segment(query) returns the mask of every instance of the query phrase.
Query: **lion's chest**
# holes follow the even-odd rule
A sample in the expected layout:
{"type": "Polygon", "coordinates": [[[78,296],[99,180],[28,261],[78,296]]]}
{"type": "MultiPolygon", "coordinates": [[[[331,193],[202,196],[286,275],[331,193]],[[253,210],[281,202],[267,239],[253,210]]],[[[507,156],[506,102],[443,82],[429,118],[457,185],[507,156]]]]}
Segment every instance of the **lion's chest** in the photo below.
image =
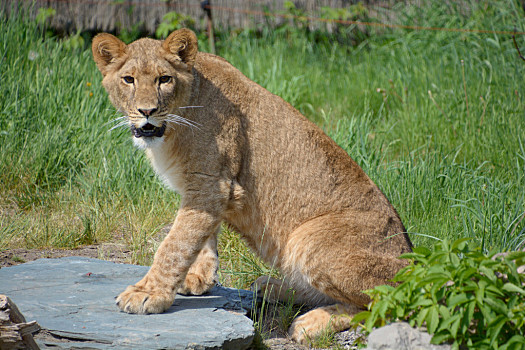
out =
{"type": "Polygon", "coordinates": [[[165,150],[160,147],[155,149],[148,149],[146,153],[151,163],[153,168],[161,180],[171,189],[182,195],[185,187],[181,168],[177,161],[165,150]]]}

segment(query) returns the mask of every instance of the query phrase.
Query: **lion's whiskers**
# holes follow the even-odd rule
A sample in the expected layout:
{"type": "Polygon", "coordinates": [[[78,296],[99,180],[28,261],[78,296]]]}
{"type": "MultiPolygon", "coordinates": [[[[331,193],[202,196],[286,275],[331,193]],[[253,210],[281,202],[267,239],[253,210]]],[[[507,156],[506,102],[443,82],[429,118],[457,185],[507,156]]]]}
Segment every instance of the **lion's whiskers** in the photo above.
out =
{"type": "Polygon", "coordinates": [[[203,106],[185,106],[181,107],[177,107],[180,109],[193,108],[203,108],[203,106]]]}
{"type": "MultiPolygon", "coordinates": [[[[167,114],[166,117],[167,127],[173,130],[175,129],[175,124],[177,125],[189,127],[193,131],[194,128],[199,130],[202,125],[196,122],[175,114],[167,114]]],[[[142,117],[127,115],[122,115],[124,116],[117,117],[105,123],[104,125],[115,123],[108,131],[111,131],[118,128],[123,127],[129,126],[129,120],[137,119],[142,117]]],[[[186,106],[182,107],[177,107],[181,109],[188,108],[201,108],[204,106],[186,106]]],[[[119,110],[119,112],[123,112],[119,110]]]]}
{"type": "MultiPolygon", "coordinates": [[[[108,132],[120,127],[124,127],[124,126],[128,125],[128,120],[126,120],[130,117],[125,115],[124,116],[120,116],[113,119],[105,123],[104,125],[107,125],[112,123],[116,123],[115,125],[108,130],[108,132]]],[[[120,109],[119,112],[121,112],[120,109]]]]}
{"type": "Polygon", "coordinates": [[[108,132],[120,127],[123,127],[129,125],[128,121],[126,120],[124,121],[122,121],[112,127],[108,130],[108,132]]]}
{"type": "Polygon", "coordinates": [[[122,116],[115,118],[108,121],[109,122],[104,123],[104,125],[107,125],[111,123],[117,122],[123,119],[127,118],[127,116],[122,116]]]}
{"type": "Polygon", "coordinates": [[[168,114],[167,117],[168,117],[167,121],[173,123],[180,125],[198,129],[200,130],[199,126],[201,126],[202,125],[196,122],[182,117],[178,115],[172,114],[168,114]]]}

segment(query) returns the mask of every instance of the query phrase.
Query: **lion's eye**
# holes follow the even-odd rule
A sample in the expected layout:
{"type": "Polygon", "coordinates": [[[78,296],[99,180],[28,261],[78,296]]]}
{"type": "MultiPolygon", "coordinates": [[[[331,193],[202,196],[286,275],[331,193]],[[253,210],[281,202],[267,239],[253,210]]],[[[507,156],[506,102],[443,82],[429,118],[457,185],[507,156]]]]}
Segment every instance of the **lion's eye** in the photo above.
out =
{"type": "Polygon", "coordinates": [[[125,76],[121,79],[123,79],[125,83],[129,84],[133,84],[134,82],[134,78],[130,76],[125,76]]]}
{"type": "Polygon", "coordinates": [[[164,84],[170,82],[172,78],[171,76],[161,76],[159,79],[159,83],[164,84]]]}

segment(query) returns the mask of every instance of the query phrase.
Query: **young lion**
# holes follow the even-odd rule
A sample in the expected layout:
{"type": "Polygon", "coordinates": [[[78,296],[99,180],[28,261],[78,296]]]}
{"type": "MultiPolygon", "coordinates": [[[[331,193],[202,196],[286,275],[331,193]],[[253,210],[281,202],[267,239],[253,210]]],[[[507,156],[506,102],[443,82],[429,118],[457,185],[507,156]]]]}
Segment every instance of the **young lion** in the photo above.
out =
{"type": "Polygon", "coordinates": [[[216,238],[222,221],[229,223],[269,265],[278,267],[285,277],[285,281],[264,278],[257,281],[261,290],[271,290],[274,297],[281,298],[287,294],[276,292],[277,288],[294,289],[296,300],[318,307],[295,319],[289,331],[294,340],[304,343],[328,326],[337,331],[348,328],[348,315],[356,314],[370,300],[361,291],[389,281],[404,264],[396,257],[411,250],[411,244],[400,218],[388,200],[364,172],[336,143],[285,101],[253,82],[222,58],[198,51],[196,36],[191,30],[182,29],[172,33],[166,40],[141,39],[127,45],[110,34],[99,34],[93,39],[92,50],[94,59],[103,76],[103,84],[113,105],[126,115],[135,144],[144,149],[159,177],[182,196],[180,208],[170,232],[159,247],[150,270],[143,279],[120,294],[116,303],[125,312],[142,314],[163,312],[172,305],[176,292],[200,295],[215,286],[217,269],[216,238]]]}

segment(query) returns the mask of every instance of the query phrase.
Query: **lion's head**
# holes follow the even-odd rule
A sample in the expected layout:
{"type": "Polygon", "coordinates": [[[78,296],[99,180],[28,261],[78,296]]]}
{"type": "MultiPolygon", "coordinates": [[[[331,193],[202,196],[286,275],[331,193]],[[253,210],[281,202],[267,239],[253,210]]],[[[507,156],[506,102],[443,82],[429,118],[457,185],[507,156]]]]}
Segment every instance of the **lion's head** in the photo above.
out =
{"type": "Polygon", "coordinates": [[[178,115],[179,109],[187,105],[190,97],[193,78],[192,70],[198,50],[197,39],[193,31],[182,29],[172,33],[166,40],[162,41],[144,38],[127,45],[111,34],[103,33],[98,35],[93,39],[92,48],[93,56],[98,68],[104,76],[102,83],[109,95],[110,100],[117,109],[125,115],[126,120],[123,125],[129,123],[136,145],[140,147],[150,147],[160,143],[165,135],[170,132],[170,123],[184,124],[191,123],[178,115]]]}

